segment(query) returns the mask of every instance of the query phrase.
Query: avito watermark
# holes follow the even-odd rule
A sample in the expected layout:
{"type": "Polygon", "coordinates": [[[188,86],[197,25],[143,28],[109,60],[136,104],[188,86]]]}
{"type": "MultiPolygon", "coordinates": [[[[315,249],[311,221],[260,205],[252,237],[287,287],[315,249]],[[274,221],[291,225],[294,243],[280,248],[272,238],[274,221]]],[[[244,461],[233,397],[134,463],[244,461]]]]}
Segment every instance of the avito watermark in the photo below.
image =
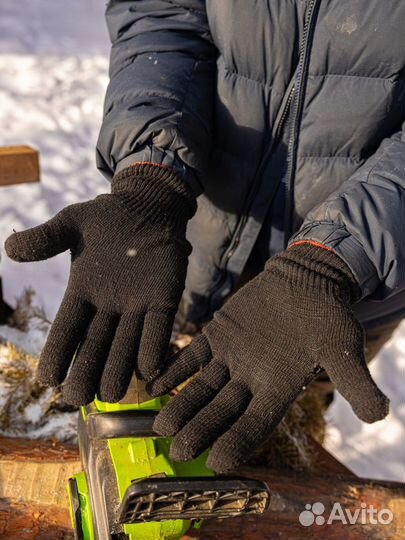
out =
{"type": "Polygon", "coordinates": [[[339,522],[345,525],[364,524],[369,524],[373,525],[377,524],[388,525],[394,520],[394,513],[388,508],[378,509],[372,505],[368,505],[361,503],[359,508],[352,510],[345,508],[338,502],[334,503],[329,515],[325,515],[325,505],[321,502],[314,503],[305,505],[305,510],[300,513],[299,518],[300,524],[307,527],[315,524],[321,526],[326,524],[329,525],[339,522]]]}

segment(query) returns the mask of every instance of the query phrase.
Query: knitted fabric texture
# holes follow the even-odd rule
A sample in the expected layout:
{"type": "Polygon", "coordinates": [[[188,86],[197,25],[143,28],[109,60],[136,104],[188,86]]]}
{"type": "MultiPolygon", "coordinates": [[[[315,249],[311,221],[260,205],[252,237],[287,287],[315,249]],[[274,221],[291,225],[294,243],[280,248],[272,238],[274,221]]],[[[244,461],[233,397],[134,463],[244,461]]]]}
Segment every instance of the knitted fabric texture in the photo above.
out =
{"type": "Polygon", "coordinates": [[[171,448],[171,458],[182,461],[191,459],[212,445],[207,464],[218,472],[226,472],[236,467],[267,439],[285,414],[291,404],[323,367],[340,392],[351,404],[357,415],[366,422],[374,422],[386,416],[389,402],[372,380],[364,358],[363,332],[350,307],[359,295],[358,286],[345,263],[332,252],[309,245],[298,245],[270,259],[263,272],[232,296],[222,309],[218,311],[196,339],[168,363],[164,372],[147,386],[152,395],[163,394],[194,374],[198,373],[192,381],[172,399],[157,417],[154,427],[159,434],[168,436],[176,435],[171,448]]]}
{"type": "Polygon", "coordinates": [[[112,193],[118,194],[125,202],[128,209],[142,214],[149,222],[173,225],[178,224],[182,226],[193,216],[196,210],[196,203],[195,196],[189,187],[182,181],[175,174],[170,168],[151,164],[137,164],[120,171],[112,180],[112,193]]]}
{"type": "Polygon", "coordinates": [[[44,260],[70,248],[71,254],[71,269],[67,289],[42,353],[38,370],[38,380],[53,387],[63,383],[64,400],[77,406],[89,403],[96,395],[104,401],[116,402],[124,396],[134,371],[139,378],[147,381],[157,373],[166,357],[174,316],[184,287],[188,258],[191,248],[185,237],[186,221],[193,215],[196,205],[194,197],[170,169],[148,165],[141,165],[122,170],[112,181],[112,194],[101,195],[88,202],[68,206],[48,222],[29,230],[12,234],[6,241],[6,251],[11,258],[20,262],[44,260]]]}

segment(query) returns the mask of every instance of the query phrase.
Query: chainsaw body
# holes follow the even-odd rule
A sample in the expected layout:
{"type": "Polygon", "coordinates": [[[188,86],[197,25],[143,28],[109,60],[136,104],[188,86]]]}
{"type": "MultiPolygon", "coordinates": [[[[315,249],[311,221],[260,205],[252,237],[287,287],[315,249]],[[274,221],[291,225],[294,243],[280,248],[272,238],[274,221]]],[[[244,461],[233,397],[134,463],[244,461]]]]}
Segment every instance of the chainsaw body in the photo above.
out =
{"type": "Polygon", "coordinates": [[[199,527],[202,519],[214,517],[222,518],[251,513],[263,513],[268,506],[270,497],[267,486],[262,482],[240,478],[215,477],[214,472],[205,465],[207,452],[190,462],[174,462],[169,459],[169,449],[171,438],[159,437],[152,429],[154,418],[168,398],[164,397],[135,403],[121,402],[117,404],[108,404],[97,400],[80,410],[78,431],[81,460],[83,470],[69,480],[68,490],[70,501],[72,521],[76,540],[173,540],[181,538],[190,527],[199,527]]]}

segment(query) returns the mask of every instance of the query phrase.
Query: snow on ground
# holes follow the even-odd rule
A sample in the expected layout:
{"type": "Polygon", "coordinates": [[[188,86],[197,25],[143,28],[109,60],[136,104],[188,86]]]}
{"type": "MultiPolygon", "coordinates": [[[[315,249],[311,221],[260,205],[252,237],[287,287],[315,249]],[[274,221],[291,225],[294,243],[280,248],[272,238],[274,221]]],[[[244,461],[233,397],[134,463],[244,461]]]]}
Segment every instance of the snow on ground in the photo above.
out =
{"type": "Polygon", "coordinates": [[[391,400],[390,413],[387,418],[374,424],[367,424],[362,422],[355,416],[347,402],[338,394],[327,415],[328,425],[326,448],[360,476],[366,477],[405,481],[405,320],[396,331],[393,337],[372,362],[370,368],[375,381],[391,400]]]}
{"type": "MultiPolygon", "coordinates": [[[[49,218],[68,204],[91,198],[108,189],[108,184],[95,168],[95,145],[101,120],[103,99],[107,80],[109,44],[104,18],[104,3],[99,0],[71,0],[67,3],[60,0],[2,0],[0,7],[0,145],[29,144],[39,149],[42,172],[41,184],[2,188],[0,195],[0,237],[3,241],[13,229],[20,230],[49,218]]],[[[38,292],[49,316],[54,317],[62,296],[67,277],[69,255],[63,255],[50,261],[27,265],[19,265],[3,257],[1,272],[7,285],[5,295],[11,302],[29,284],[38,292]]]]}
{"type": "MultiPolygon", "coordinates": [[[[0,188],[0,244],[13,229],[20,230],[48,219],[67,204],[87,199],[107,190],[107,184],[95,168],[94,150],[101,119],[102,105],[107,79],[109,43],[104,21],[104,3],[100,0],[20,0],[2,0],[0,6],[0,105],[1,145],[30,144],[41,150],[42,184],[0,188]]],[[[330,427],[327,448],[357,473],[364,476],[405,480],[405,393],[404,389],[405,361],[405,322],[373,363],[372,370],[375,379],[392,399],[391,415],[386,420],[370,426],[358,421],[343,398],[337,398],[329,413],[330,427]]],[[[12,304],[28,285],[34,288],[49,317],[53,318],[62,297],[68,274],[68,258],[65,254],[46,262],[20,265],[8,260],[4,254],[0,272],[4,278],[6,299],[12,304]]],[[[34,420],[39,409],[37,404],[24,413],[34,420]]],[[[8,337],[21,343],[19,335],[9,333],[8,337]]],[[[47,435],[47,431],[40,431],[40,435],[47,435]]]]}

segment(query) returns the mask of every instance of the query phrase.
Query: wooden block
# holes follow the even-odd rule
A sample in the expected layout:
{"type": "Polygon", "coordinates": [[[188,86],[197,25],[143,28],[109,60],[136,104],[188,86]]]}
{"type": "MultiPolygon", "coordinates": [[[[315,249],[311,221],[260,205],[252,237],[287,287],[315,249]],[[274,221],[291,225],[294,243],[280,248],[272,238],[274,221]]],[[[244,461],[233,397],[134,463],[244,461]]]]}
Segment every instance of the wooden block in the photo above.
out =
{"type": "Polygon", "coordinates": [[[0,186],[12,185],[22,183],[39,182],[40,178],[39,155],[38,151],[28,146],[13,146],[9,147],[0,147],[0,186]]]}

